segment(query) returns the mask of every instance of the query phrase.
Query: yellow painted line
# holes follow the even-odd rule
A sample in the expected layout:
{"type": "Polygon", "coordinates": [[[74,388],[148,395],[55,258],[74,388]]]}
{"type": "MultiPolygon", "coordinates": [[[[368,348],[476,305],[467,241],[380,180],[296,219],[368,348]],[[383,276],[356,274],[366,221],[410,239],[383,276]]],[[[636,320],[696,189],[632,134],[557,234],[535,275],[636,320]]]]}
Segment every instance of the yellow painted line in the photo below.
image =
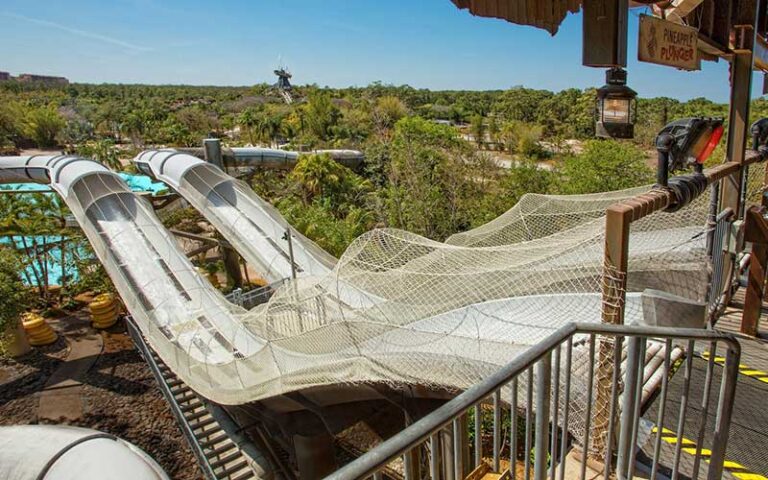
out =
{"type": "MultiPolygon", "coordinates": [[[[742,465],[736,462],[729,460],[724,460],[724,470],[729,472],[736,478],[740,480],[768,480],[767,476],[752,472],[742,465]]],[[[698,448],[692,440],[681,437],[682,451],[692,455],[696,455],[698,448]]],[[[661,439],[667,443],[673,445],[677,445],[677,434],[673,431],[663,427],[661,435],[661,439]]],[[[708,463],[710,462],[709,458],[712,454],[710,449],[701,448],[699,453],[704,460],[708,463]]],[[[655,435],[659,430],[655,425],[652,430],[655,435]]]]}
{"type": "MultiPolygon", "coordinates": [[[[740,373],[746,376],[752,377],[764,383],[768,383],[768,372],[751,368],[743,364],[739,364],[739,373],[740,373]]],[[[725,357],[715,355],[714,358],[714,362],[722,366],[726,365],[725,364],[725,357]]],[[[710,351],[706,351],[701,353],[701,357],[708,360],[710,357],[710,351]]]]}

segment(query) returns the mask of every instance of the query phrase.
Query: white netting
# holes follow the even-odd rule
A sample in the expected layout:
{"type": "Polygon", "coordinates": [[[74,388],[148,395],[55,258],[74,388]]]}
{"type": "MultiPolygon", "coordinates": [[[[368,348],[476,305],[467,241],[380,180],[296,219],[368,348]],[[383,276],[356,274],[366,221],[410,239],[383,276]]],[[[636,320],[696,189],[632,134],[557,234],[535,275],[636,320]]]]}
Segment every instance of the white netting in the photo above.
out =
{"type": "MultiPolygon", "coordinates": [[[[467,388],[569,321],[600,322],[605,207],[631,197],[644,189],[569,197],[526,195],[511,211],[482,228],[455,236],[444,244],[396,229],[373,230],[357,239],[327,274],[285,283],[269,302],[249,312],[230,304],[199,275],[146,204],[127,192],[112,175],[89,175],[75,183],[68,201],[144,334],[166,363],[191,387],[214,402],[243,403],[318,385],[371,382],[402,383],[467,388]]],[[[706,292],[705,225],[707,200],[706,195],[679,213],[654,213],[632,226],[626,322],[637,320],[642,313],[638,292],[651,286],[696,299],[703,299],[706,292]]],[[[247,241],[238,238],[239,225],[230,225],[231,241],[239,250],[248,248],[247,241]]],[[[242,222],[242,216],[233,216],[231,221],[242,222]]]]}

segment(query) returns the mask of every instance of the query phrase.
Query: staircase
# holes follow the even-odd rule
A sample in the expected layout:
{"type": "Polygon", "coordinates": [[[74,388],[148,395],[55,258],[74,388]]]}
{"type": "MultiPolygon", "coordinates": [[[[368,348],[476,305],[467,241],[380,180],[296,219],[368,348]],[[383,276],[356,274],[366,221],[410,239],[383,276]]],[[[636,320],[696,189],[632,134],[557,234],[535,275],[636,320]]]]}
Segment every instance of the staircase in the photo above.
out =
{"type": "Polygon", "coordinates": [[[127,317],[126,322],[129,332],[135,344],[149,366],[156,380],[193,452],[206,479],[211,480],[244,480],[261,478],[255,473],[261,470],[253,459],[244,450],[256,450],[245,437],[235,432],[236,426],[226,412],[220,407],[209,403],[199,396],[180,380],[149,346],[131,318],[127,317]]]}

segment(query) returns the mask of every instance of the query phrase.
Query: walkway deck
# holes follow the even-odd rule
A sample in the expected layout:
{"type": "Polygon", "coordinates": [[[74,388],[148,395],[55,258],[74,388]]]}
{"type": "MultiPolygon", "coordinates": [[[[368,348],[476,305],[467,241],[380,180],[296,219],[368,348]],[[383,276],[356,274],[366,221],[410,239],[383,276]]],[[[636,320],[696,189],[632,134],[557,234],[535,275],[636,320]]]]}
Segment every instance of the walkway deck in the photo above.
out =
{"type": "MultiPolygon", "coordinates": [[[[768,480],[768,412],[765,408],[765,403],[768,398],[768,304],[764,304],[758,338],[742,336],[739,332],[743,303],[744,292],[742,288],[718,322],[717,330],[737,334],[742,347],[741,370],[738,380],[737,392],[728,447],[725,478],[744,480],[768,480]]],[[[693,362],[691,382],[691,400],[682,433],[684,447],[692,447],[697,440],[701,423],[702,406],[701,401],[707,365],[705,345],[700,345],[693,362]]],[[[679,399],[684,385],[684,366],[670,379],[670,393],[663,427],[660,457],[662,464],[668,467],[659,473],[669,478],[674,462],[675,443],[678,431],[677,421],[680,405],[679,401],[670,399],[679,399]]],[[[713,391],[709,409],[709,416],[704,433],[704,445],[711,445],[715,419],[717,392],[713,391]]],[[[682,451],[679,463],[680,478],[692,478],[694,455],[682,451]]],[[[643,416],[648,431],[656,427],[659,400],[655,399],[643,416]]],[[[652,433],[643,447],[640,457],[652,458],[656,434],[652,433]]],[[[723,369],[719,364],[714,368],[713,385],[719,385],[723,369]]],[[[702,460],[698,478],[706,478],[707,464],[702,460]]],[[[725,352],[718,346],[718,356],[725,352]]]]}

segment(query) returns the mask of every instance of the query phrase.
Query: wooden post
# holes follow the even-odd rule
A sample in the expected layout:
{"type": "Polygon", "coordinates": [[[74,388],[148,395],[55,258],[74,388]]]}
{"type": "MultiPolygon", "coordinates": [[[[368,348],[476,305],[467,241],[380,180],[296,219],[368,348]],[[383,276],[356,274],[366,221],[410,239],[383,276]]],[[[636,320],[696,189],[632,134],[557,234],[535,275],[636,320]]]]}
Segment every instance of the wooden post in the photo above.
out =
{"type": "MultiPolygon", "coordinates": [[[[750,99],[752,72],[752,50],[745,52],[735,53],[731,65],[731,78],[732,82],[727,147],[727,157],[729,161],[743,163],[747,144],[750,99]]],[[[741,216],[743,211],[740,204],[740,199],[742,183],[743,169],[739,169],[738,171],[724,179],[721,192],[720,210],[731,207],[737,215],[741,216]]]]}
{"type": "MultiPolygon", "coordinates": [[[[744,161],[748,138],[750,104],[751,100],[752,73],[754,61],[753,51],[755,40],[755,29],[760,0],[732,0],[738,5],[732,10],[734,18],[730,19],[737,27],[733,29],[735,46],[731,64],[731,86],[727,144],[727,160],[741,165],[744,161]]],[[[745,169],[741,166],[737,171],[723,179],[720,194],[720,211],[730,207],[740,219],[744,214],[744,207],[741,203],[741,192],[745,169]]],[[[726,255],[723,260],[723,270],[727,272],[734,271],[734,256],[726,255]]],[[[730,288],[726,294],[725,303],[730,303],[730,288]]]]}
{"type": "MultiPolygon", "coordinates": [[[[633,210],[629,205],[615,205],[606,211],[605,256],[602,291],[602,322],[610,324],[623,324],[626,293],[630,228],[633,210]]],[[[596,375],[596,391],[594,417],[590,434],[593,439],[592,456],[597,461],[608,463],[611,459],[604,458],[607,444],[613,439],[607,439],[610,416],[611,388],[613,373],[613,354],[616,343],[606,338],[599,339],[596,375]]]]}
{"type": "Polygon", "coordinates": [[[745,301],[740,331],[745,335],[756,336],[763,303],[764,288],[766,277],[766,268],[768,264],[768,222],[765,218],[766,208],[754,206],[746,211],[745,222],[745,240],[753,243],[749,263],[749,271],[748,282],[745,294],[745,301]]]}

